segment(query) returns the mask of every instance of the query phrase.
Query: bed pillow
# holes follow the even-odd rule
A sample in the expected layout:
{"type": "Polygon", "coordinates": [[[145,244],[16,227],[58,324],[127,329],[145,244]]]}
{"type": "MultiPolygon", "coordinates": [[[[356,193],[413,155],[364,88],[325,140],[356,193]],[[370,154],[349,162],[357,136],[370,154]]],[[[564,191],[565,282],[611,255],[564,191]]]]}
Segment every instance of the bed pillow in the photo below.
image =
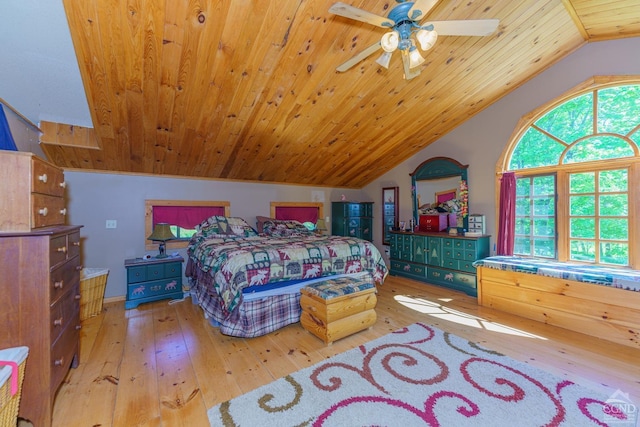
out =
{"type": "Polygon", "coordinates": [[[246,237],[251,237],[258,236],[257,231],[246,222],[243,218],[237,217],[227,217],[226,220],[229,226],[227,232],[234,235],[246,237]]]}
{"type": "Polygon", "coordinates": [[[256,220],[257,230],[258,233],[263,233],[264,231],[264,224],[265,222],[275,220],[275,218],[266,217],[262,216],[256,216],[256,220]]]}
{"type": "Polygon", "coordinates": [[[314,234],[314,233],[297,220],[276,220],[272,219],[263,223],[263,233],[268,236],[279,237],[288,237],[309,236],[314,234]]]}
{"type": "Polygon", "coordinates": [[[257,232],[243,219],[238,217],[212,216],[204,221],[196,227],[196,231],[207,237],[232,237],[236,236],[247,237],[258,236],[257,232]]]}

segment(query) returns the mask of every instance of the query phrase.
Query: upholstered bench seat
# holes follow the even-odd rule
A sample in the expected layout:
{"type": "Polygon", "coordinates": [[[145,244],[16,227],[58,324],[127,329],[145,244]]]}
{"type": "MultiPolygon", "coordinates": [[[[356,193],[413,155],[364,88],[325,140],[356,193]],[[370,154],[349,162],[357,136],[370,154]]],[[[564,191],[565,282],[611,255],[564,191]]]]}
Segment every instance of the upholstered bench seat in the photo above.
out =
{"type": "Polygon", "coordinates": [[[370,273],[364,272],[357,274],[332,278],[306,286],[301,289],[301,297],[300,301],[302,312],[300,321],[303,327],[308,331],[329,344],[336,340],[371,327],[376,321],[376,313],[374,309],[377,303],[375,285],[370,273]]]}

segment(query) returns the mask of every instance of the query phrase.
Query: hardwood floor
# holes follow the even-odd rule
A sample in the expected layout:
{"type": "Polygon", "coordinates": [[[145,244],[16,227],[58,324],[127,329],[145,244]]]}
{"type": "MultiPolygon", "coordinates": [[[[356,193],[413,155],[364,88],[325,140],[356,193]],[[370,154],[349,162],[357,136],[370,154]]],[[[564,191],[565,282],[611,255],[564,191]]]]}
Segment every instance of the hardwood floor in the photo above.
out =
{"type": "Polygon", "coordinates": [[[640,405],[640,351],[478,306],[475,299],[460,293],[398,277],[390,276],[378,290],[377,321],[374,327],[338,341],[330,346],[303,330],[298,322],[266,336],[250,339],[235,338],[222,335],[205,320],[199,307],[188,300],[172,304],[162,301],[142,305],[135,309],[125,311],[123,302],[106,304],[103,314],[83,322],[81,333],[81,361],[79,367],[70,371],[56,398],[53,417],[53,426],[151,426],[208,425],[206,413],[208,408],[303,368],[415,322],[427,323],[588,387],[611,393],[618,389],[629,394],[632,400],[640,405]]]}

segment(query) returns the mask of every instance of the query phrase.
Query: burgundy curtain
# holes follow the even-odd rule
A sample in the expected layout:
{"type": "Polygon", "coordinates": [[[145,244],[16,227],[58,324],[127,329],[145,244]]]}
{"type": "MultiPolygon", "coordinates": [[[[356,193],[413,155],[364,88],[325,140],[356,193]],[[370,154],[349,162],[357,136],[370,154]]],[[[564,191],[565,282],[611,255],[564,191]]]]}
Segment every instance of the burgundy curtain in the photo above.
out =
{"type": "Polygon", "coordinates": [[[215,215],[225,216],[225,210],[223,206],[153,206],[153,225],[160,223],[167,223],[171,225],[175,225],[185,229],[193,229],[204,220],[215,215]]]}
{"type": "Polygon", "coordinates": [[[516,181],[514,172],[507,172],[502,175],[500,189],[499,212],[499,225],[497,243],[497,255],[513,255],[514,247],[515,217],[516,187],[516,181]]]}
{"type": "Polygon", "coordinates": [[[310,222],[315,224],[318,218],[319,212],[319,208],[315,206],[304,207],[286,206],[277,206],[275,212],[276,219],[281,220],[296,220],[302,223],[306,222],[310,222]]]}

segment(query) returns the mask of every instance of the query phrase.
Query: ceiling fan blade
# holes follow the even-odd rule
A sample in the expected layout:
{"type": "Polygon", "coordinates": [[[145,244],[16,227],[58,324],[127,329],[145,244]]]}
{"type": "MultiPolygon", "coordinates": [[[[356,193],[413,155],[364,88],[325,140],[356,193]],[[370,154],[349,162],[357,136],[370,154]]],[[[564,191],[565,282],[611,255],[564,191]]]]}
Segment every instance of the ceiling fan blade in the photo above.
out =
{"type": "Polygon", "coordinates": [[[337,2],[330,7],[329,12],[333,13],[337,15],[356,20],[377,26],[391,28],[396,23],[389,19],[361,9],[352,6],[341,2],[337,2]]]}
{"type": "Polygon", "coordinates": [[[418,20],[425,16],[436,4],[440,0],[416,0],[413,5],[409,10],[407,14],[408,14],[409,19],[418,20]]]}
{"type": "Polygon", "coordinates": [[[486,20],[460,20],[438,21],[425,22],[423,26],[433,24],[435,30],[439,36],[486,36],[494,33],[497,28],[499,23],[499,19],[488,19],[486,20]]]}
{"type": "Polygon", "coordinates": [[[343,72],[349,69],[354,66],[358,63],[374,53],[380,48],[380,41],[379,41],[365,49],[347,61],[336,68],[337,72],[343,72]]]}

